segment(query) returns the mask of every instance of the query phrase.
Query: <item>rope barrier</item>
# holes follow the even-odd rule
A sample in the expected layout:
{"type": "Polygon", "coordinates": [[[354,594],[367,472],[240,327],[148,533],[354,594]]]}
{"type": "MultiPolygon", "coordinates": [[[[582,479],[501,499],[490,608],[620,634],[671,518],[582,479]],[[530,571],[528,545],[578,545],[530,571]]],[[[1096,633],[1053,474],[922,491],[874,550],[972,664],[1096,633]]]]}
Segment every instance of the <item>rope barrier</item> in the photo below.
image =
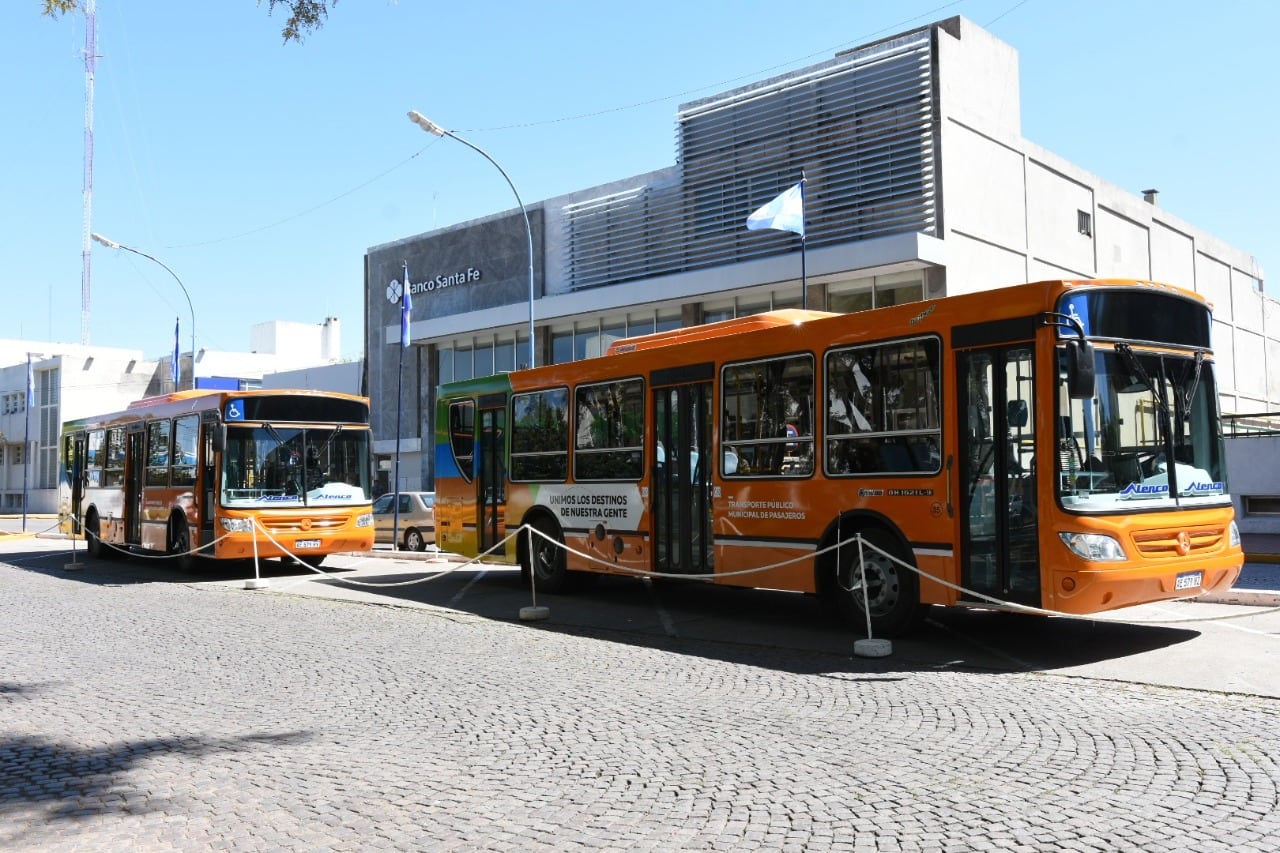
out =
{"type": "MultiPolygon", "coordinates": [[[[514,538],[523,530],[523,526],[475,557],[461,564],[454,565],[425,577],[406,581],[383,583],[366,582],[327,573],[320,568],[306,563],[271,535],[269,531],[259,526],[266,538],[289,557],[295,563],[327,579],[356,586],[372,588],[394,588],[410,586],[431,581],[479,563],[485,557],[492,555],[514,538]]],[[[311,580],[311,577],[290,582],[285,588],[311,580]]]]}
{"type": "MultiPolygon", "coordinates": [[[[755,568],[732,571],[705,573],[676,573],[652,571],[613,563],[591,554],[577,550],[533,525],[523,524],[486,550],[463,562],[413,580],[384,583],[368,582],[334,575],[306,562],[278,540],[255,518],[255,528],[293,562],[326,579],[355,586],[376,589],[401,588],[429,582],[477,565],[484,559],[504,552],[507,544],[523,532],[530,535],[529,552],[533,551],[532,535],[537,535],[554,546],[586,562],[601,565],[617,573],[644,578],[700,580],[711,580],[745,576],[773,571],[813,559],[844,547],[856,545],[860,549],[859,565],[866,563],[861,549],[868,549],[922,578],[994,607],[1029,614],[1081,620],[1136,624],[1167,625],[1227,621],[1280,612],[1280,606],[1238,614],[1180,619],[1135,620],[1110,613],[1083,615],[1036,607],[998,598],[958,585],[925,571],[866,540],[860,532],[813,552],[755,568]]],[[[126,555],[162,560],[198,555],[229,536],[226,534],[198,547],[178,554],[154,554],[134,552],[99,539],[100,544],[126,555]]],[[[837,578],[842,589],[850,593],[863,589],[864,613],[867,609],[865,585],[860,581],[848,587],[837,578]]],[[[536,608],[536,572],[530,572],[531,595],[536,608]]],[[[308,578],[288,583],[286,588],[312,579],[308,578]]],[[[1193,596],[1175,601],[1195,601],[1193,596]]],[[[56,522],[42,533],[57,528],[56,522]]],[[[255,573],[258,567],[255,547],[255,573]]]]}
{"type": "MultiPolygon", "coordinates": [[[[962,594],[979,599],[994,606],[1028,614],[1091,621],[1123,622],[1129,624],[1177,624],[1201,622],[1224,621],[1280,612],[1280,607],[1247,613],[1213,617],[1200,617],[1177,620],[1137,620],[1118,618],[1108,619],[1100,618],[1100,614],[1086,615],[1069,613],[1026,605],[993,597],[944,580],[900,559],[863,538],[861,532],[807,555],[752,569],[708,574],[678,574],[655,572],[616,565],[591,555],[576,550],[532,526],[533,531],[549,542],[582,559],[641,577],[696,579],[709,579],[741,576],[774,570],[827,553],[832,550],[856,543],[861,548],[867,548],[919,576],[962,594]]],[[[860,586],[845,587],[842,582],[841,587],[852,594],[860,586]]],[[[1195,600],[1193,597],[1175,600],[1195,600]]]]}

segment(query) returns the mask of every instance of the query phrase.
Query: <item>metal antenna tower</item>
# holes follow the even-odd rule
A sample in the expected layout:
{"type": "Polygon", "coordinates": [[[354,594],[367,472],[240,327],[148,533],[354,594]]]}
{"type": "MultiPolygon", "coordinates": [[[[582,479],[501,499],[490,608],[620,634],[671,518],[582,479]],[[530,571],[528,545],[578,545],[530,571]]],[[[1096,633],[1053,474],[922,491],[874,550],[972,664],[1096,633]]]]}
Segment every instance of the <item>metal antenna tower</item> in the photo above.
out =
{"type": "Polygon", "coordinates": [[[85,70],[85,105],[83,167],[82,277],[81,282],[81,343],[87,346],[90,342],[92,197],[93,191],[93,164],[94,148],[93,133],[94,111],[94,79],[96,64],[96,0],[84,0],[86,23],[84,58],[85,70]]]}

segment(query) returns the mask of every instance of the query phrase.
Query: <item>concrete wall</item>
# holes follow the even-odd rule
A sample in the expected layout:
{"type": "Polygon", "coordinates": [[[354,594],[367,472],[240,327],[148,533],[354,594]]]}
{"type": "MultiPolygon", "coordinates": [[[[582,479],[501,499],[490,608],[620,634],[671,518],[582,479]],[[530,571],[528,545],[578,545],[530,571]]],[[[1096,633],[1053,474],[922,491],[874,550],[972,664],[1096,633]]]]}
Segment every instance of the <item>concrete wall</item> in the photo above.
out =
{"type": "Polygon", "coordinates": [[[1244,513],[1244,496],[1280,498],[1280,436],[1257,437],[1228,439],[1226,443],[1226,459],[1229,479],[1228,486],[1235,506],[1238,525],[1242,533],[1255,534],[1280,534],[1280,515],[1272,516],[1257,515],[1249,516],[1244,513]]]}

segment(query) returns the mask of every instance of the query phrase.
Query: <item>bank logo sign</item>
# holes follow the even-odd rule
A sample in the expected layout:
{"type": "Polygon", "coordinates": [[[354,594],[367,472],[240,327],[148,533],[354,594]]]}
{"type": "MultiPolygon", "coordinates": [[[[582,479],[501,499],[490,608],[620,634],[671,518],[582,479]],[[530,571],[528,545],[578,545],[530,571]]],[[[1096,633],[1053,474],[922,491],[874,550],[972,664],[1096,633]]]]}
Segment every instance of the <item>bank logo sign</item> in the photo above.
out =
{"type": "Polygon", "coordinates": [[[386,297],[388,302],[394,305],[400,303],[405,289],[413,296],[441,291],[457,286],[478,283],[482,278],[482,272],[479,267],[470,267],[446,274],[442,273],[418,282],[391,280],[386,289],[386,297]]]}

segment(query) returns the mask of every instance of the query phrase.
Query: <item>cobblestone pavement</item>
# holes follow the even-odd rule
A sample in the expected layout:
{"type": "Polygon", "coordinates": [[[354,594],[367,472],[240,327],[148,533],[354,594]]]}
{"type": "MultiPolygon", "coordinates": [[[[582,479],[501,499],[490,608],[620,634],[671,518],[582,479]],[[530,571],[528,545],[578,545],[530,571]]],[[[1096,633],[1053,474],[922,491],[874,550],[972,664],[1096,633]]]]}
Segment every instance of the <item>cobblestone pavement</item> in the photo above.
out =
{"type": "Polygon", "coordinates": [[[1032,673],[950,670],[825,654],[594,630],[567,631],[435,609],[393,607],[168,581],[146,582],[108,571],[69,573],[37,560],[17,567],[0,562],[0,848],[11,850],[787,850],[946,851],[991,850],[1260,851],[1280,848],[1280,702],[1269,698],[1032,673]]]}

